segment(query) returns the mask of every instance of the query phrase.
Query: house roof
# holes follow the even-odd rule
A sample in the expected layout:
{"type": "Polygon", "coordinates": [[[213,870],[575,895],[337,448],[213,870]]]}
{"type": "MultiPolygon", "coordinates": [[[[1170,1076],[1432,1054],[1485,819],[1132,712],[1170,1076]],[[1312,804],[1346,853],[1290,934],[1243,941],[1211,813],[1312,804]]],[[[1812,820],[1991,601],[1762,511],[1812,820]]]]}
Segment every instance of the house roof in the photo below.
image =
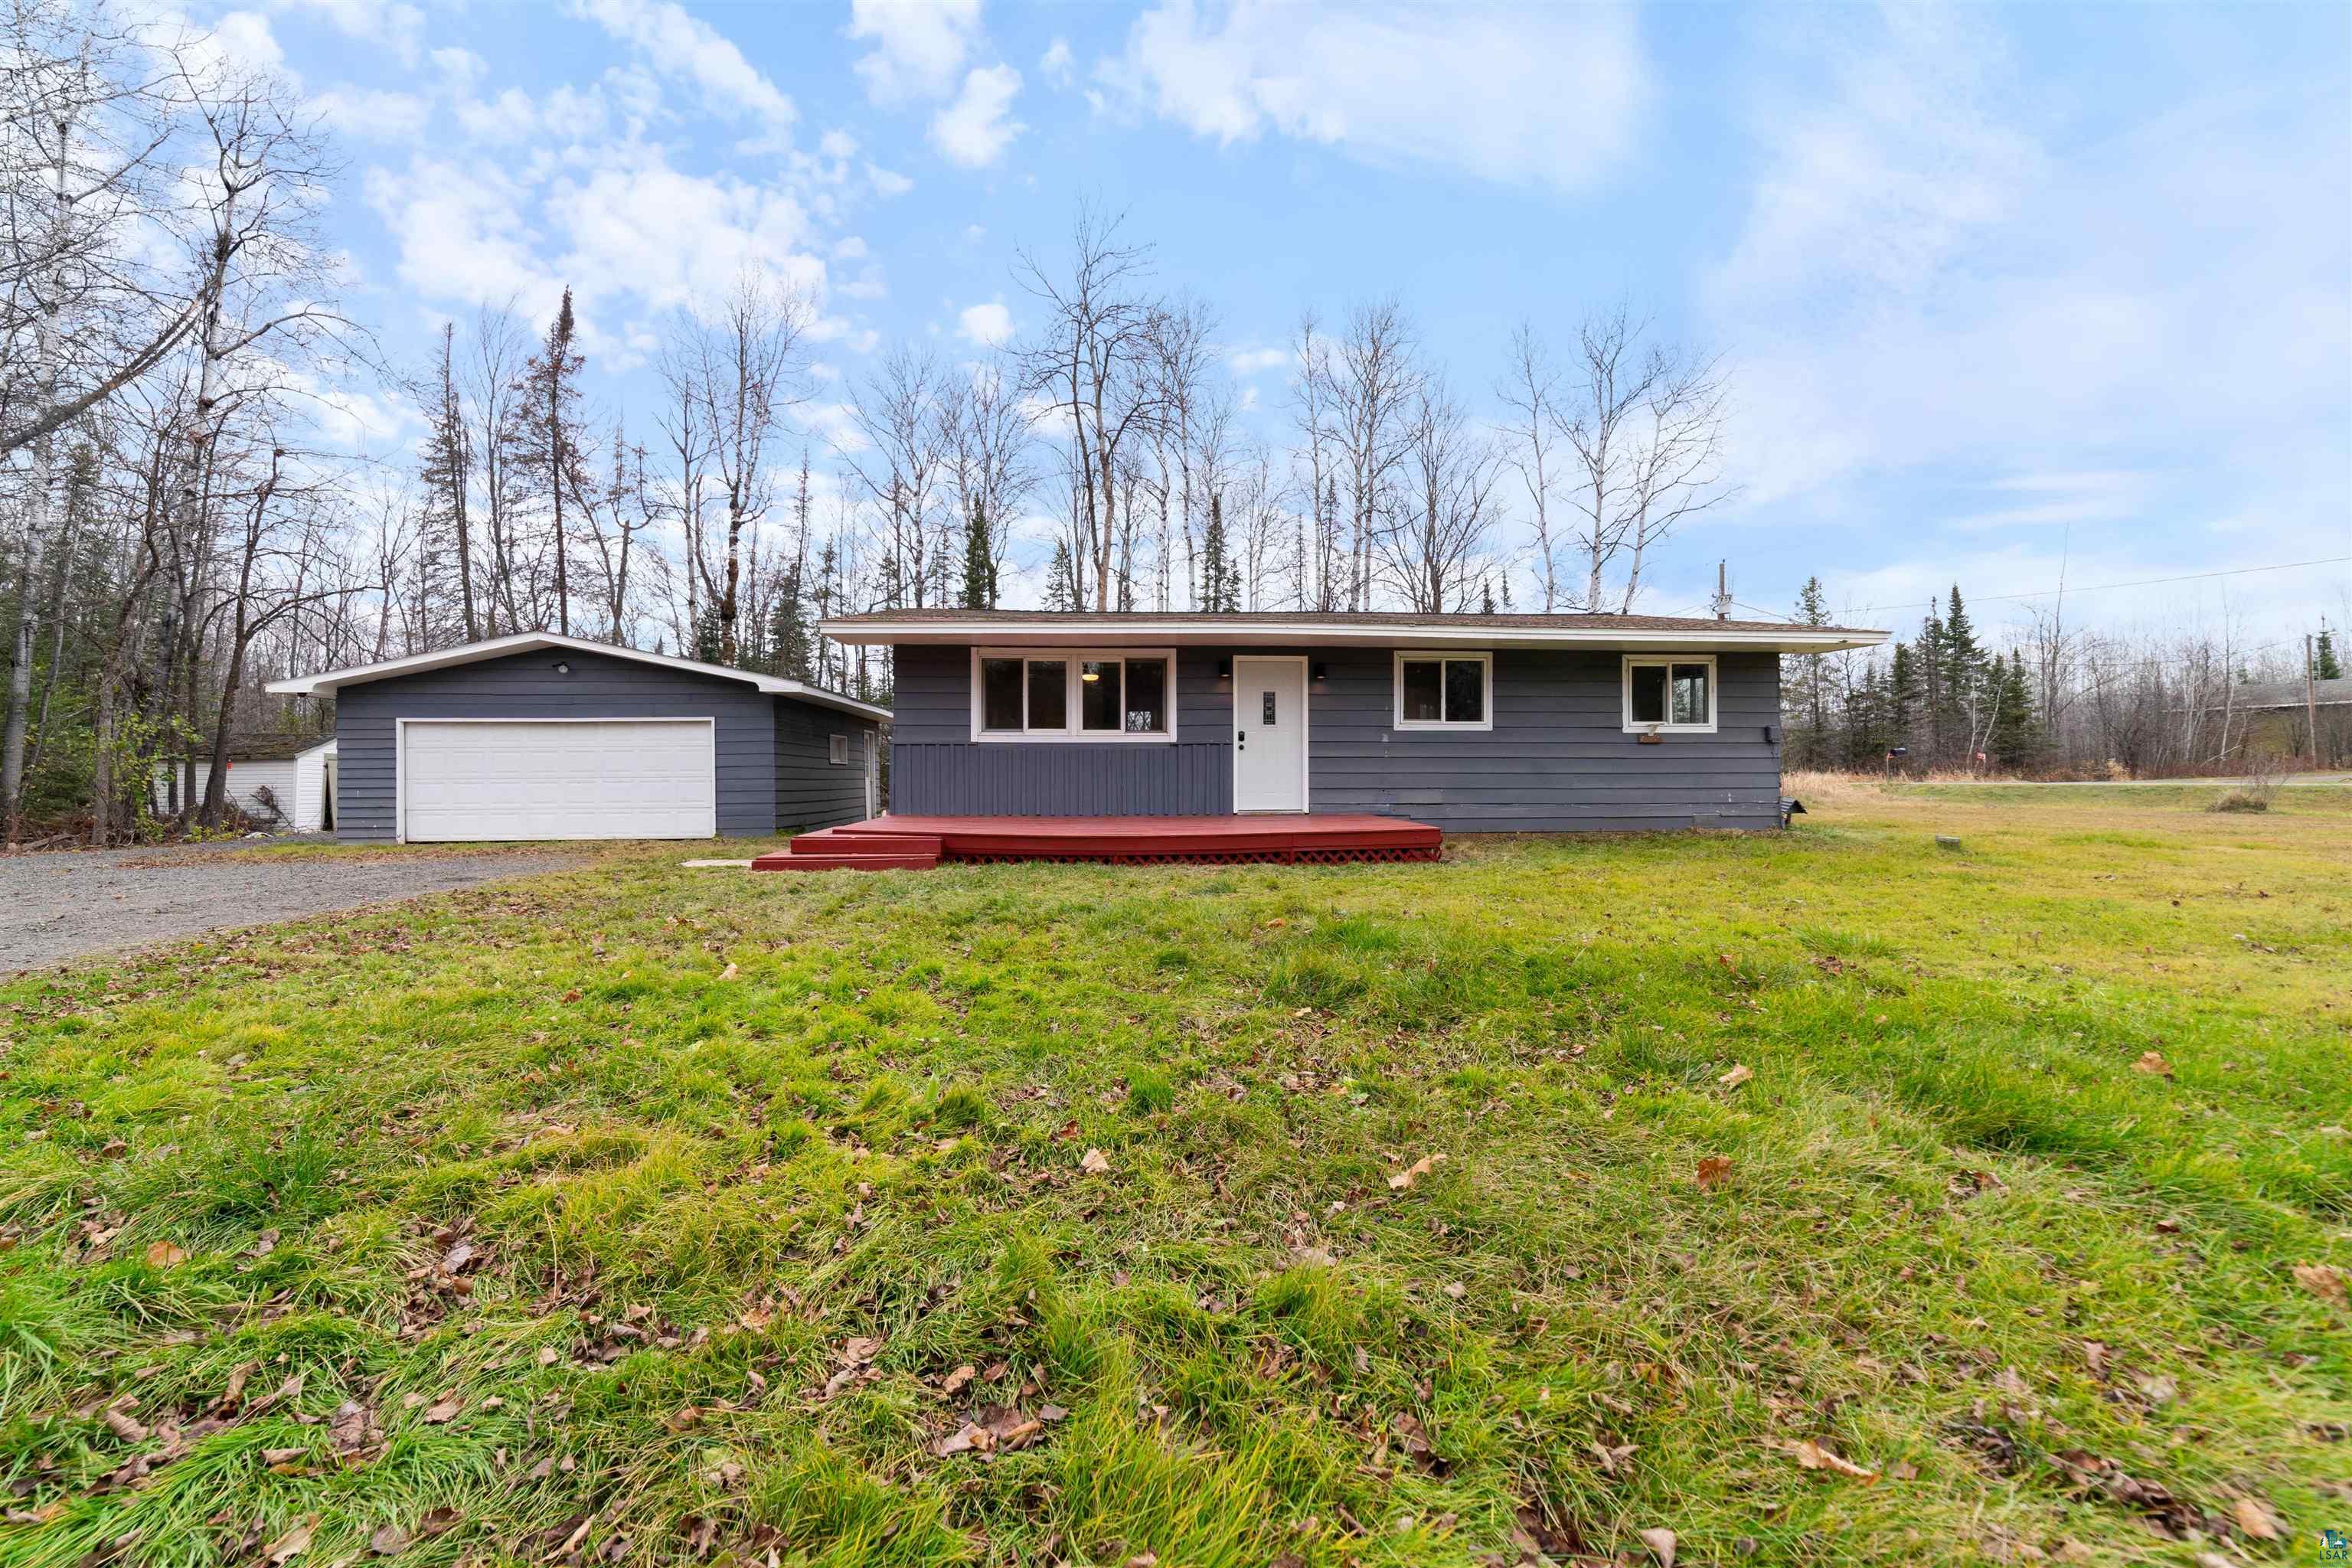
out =
{"type": "MultiPolygon", "coordinates": [[[[2306,684],[2302,679],[2289,680],[2243,683],[2235,687],[2226,700],[2208,700],[2208,711],[2221,711],[2225,707],[2238,710],[2301,710],[2306,706],[2306,684]]],[[[2309,696],[2312,706],[2324,707],[2352,705],[2352,677],[2311,681],[2309,696]]]]}
{"type": "Polygon", "coordinates": [[[537,651],[563,651],[616,658],[751,685],[760,691],[798,700],[887,723],[890,710],[793,679],[545,632],[528,632],[376,663],[273,681],[266,689],[273,694],[308,696],[331,694],[344,687],[537,651]]]}
{"type": "MultiPolygon", "coordinates": [[[[314,735],[296,735],[252,733],[232,735],[227,750],[228,758],[233,763],[289,761],[335,744],[331,737],[323,738],[314,735]]],[[[193,748],[200,763],[209,758],[209,747],[200,740],[193,748]]]]}
{"type": "Polygon", "coordinates": [[[1016,642],[1038,647],[1135,644],[1292,647],[1299,646],[1660,648],[1690,651],[1824,652],[1876,646],[1889,635],[1884,630],[1705,618],[1602,614],[1428,614],[1396,612],[1063,612],[1007,610],[908,609],[838,616],[821,622],[822,634],[845,644],[932,644],[1016,642]]]}

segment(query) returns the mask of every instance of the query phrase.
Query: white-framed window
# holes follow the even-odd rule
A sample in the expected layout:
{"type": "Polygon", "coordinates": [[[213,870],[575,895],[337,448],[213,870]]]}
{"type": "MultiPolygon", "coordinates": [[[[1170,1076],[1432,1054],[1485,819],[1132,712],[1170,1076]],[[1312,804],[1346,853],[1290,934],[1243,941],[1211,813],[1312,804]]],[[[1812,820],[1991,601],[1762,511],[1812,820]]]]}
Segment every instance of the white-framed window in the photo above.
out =
{"type": "Polygon", "coordinates": [[[829,761],[832,765],[845,766],[849,761],[849,737],[845,734],[834,734],[829,737],[829,761]]]}
{"type": "Polygon", "coordinates": [[[1716,657],[1709,655],[1628,656],[1623,658],[1623,729],[1628,732],[1715,732],[1717,728],[1717,679],[1716,657]]]}
{"type": "Polygon", "coordinates": [[[1394,655],[1394,728],[1398,730],[1451,730],[1485,731],[1493,729],[1492,653],[1477,652],[1397,650],[1394,655]]]}
{"type": "Polygon", "coordinates": [[[1122,648],[1036,649],[974,647],[971,665],[971,739],[976,742],[1163,742],[1176,739],[1174,650],[1122,648]]]}

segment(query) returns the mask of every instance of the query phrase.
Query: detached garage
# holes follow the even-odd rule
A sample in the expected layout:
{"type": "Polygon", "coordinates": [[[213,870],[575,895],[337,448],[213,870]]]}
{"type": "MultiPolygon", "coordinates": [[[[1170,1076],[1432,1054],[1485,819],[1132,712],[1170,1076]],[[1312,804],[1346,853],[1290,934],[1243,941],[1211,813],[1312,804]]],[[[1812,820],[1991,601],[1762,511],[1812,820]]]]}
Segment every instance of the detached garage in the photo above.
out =
{"type": "Polygon", "coordinates": [[[337,837],[352,840],[434,842],[754,836],[854,821],[880,813],[880,741],[889,710],[794,680],[541,633],[528,633],[435,653],[272,683],[273,693],[334,697],[338,761],[337,837]]]}

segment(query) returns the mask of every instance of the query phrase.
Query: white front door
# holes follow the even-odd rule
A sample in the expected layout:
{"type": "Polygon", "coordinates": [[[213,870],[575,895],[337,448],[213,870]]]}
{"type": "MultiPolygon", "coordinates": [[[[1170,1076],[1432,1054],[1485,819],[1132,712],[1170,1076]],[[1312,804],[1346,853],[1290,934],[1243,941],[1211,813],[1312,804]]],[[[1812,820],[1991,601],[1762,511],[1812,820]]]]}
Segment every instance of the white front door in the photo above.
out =
{"type": "Polygon", "coordinates": [[[709,718],[679,721],[401,721],[398,794],[404,838],[409,842],[614,838],[710,837],[716,834],[714,725],[709,718]]]}
{"type": "Polygon", "coordinates": [[[1234,658],[1234,806],[1236,812],[1305,812],[1307,808],[1307,660],[1285,656],[1234,658]]]}

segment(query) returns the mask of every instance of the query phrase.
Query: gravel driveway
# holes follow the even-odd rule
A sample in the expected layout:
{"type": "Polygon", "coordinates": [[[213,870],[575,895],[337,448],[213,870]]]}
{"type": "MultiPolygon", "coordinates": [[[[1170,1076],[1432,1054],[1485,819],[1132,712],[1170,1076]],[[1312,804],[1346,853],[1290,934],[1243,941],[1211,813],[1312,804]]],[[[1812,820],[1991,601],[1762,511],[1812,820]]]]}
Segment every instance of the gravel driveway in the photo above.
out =
{"type": "Polygon", "coordinates": [[[215,845],[0,856],[0,973],[16,972],[92,954],[388,901],[580,864],[577,854],[541,851],[445,852],[419,848],[383,856],[286,856],[252,853],[257,845],[241,841],[215,845]]]}

